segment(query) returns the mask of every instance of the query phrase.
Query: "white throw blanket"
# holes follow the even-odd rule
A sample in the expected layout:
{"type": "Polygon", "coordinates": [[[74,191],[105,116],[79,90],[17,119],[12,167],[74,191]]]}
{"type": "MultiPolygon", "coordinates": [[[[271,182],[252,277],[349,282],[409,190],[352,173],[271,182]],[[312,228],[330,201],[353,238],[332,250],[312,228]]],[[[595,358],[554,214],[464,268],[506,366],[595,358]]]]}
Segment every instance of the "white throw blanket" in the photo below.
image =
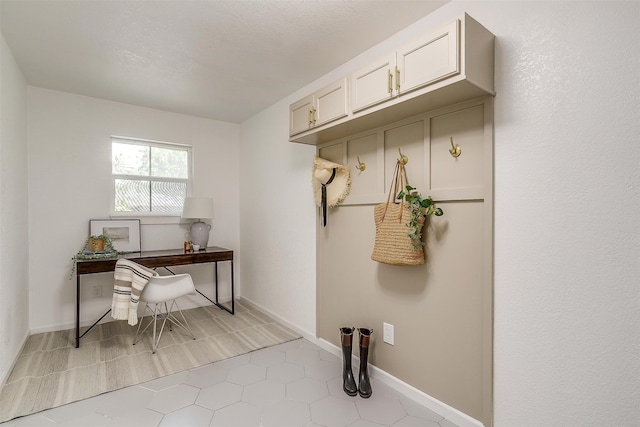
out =
{"type": "Polygon", "coordinates": [[[137,314],[137,309],[140,296],[145,286],[151,277],[159,276],[158,273],[129,260],[125,259],[121,259],[117,261],[114,273],[114,289],[111,312],[111,317],[117,320],[128,320],[129,325],[136,325],[138,321],[137,314]]]}

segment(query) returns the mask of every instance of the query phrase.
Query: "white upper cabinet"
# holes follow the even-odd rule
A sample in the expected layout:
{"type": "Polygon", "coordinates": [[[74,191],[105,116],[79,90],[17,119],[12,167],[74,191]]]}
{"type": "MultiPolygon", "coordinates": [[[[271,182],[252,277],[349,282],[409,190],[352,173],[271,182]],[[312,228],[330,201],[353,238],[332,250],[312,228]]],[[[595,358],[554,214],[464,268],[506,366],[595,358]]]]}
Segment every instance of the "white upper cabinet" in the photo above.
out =
{"type": "Polygon", "coordinates": [[[381,59],[354,73],[350,76],[351,96],[351,106],[354,113],[386,101],[399,95],[419,88],[459,73],[459,19],[433,33],[427,34],[381,59]]]}
{"type": "Polygon", "coordinates": [[[397,93],[402,94],[436,82],[460,73],[459,50],[459,32],[460,20],[455,21],[437,31],[424,36],[399,49],[396,53],[396,71],[395,80],[397,93]]]}
{"type": "Polygon", "coordinates": [[[314,105],[315,109],[314,126],[319,126],[337,119],[344,117],[348,114],[347,79],[342,79],[318,91],[314,95],[314,105]]]}
{"type": "Polygon", "coordinates": [[[347,83],[347,79],[342,79],[308,96],[301,99],[290,105],[290,136],[298,134],[338,119],[347,116],[348,112],[347,83]]]}
{"type": "Polygon", "coordinates": [[[313,124],[312,114],[313,110],[313,96],[308,96],[290,105],[289,112],[289,119],[290,125],[289,134],[294,135],[302,132],[311,129],[313,124]]]}
{"type": "Polygon", "coordinates": [[[352,112],[356,112],[389,99],[396,95],[394,77],[396,62],[395,51],[393,55],[389,55],[350,75],[351,99],[352,112]]]}
{"type": "Polygon", "coordinates": [[[291,105],[290,141],[309,144],[317,144],[348,136],[432,110],[487,95],[494,95],[494,35],[468,15],[464,15],[439,28],[426,31],[422,36],[398,48],[343,80],[291,105]],[[324,111],[320,111],[323,103],[321,94],[326,97],[324,111]],[[348,110],[347,96],[351,102],[348,110]]]}

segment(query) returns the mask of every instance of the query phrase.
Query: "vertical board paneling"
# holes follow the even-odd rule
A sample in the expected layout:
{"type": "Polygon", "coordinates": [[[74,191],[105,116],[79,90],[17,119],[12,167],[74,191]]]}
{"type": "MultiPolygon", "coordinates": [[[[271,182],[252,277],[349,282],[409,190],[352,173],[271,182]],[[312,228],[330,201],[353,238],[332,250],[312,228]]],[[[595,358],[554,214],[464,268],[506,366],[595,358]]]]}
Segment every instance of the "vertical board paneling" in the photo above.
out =
{"type": "Polygon", "coordinates": [[[492,141],[491,100],[477,100],[412,118],[320,147],[319,154],[338,163],[345,154],[352,174],[352,193],[342,206],[332,209],[327,227],[318,228],[318,336],[339,346],[339,328],[343,326],[367,327],[375,329],[369,359],[374,365],[444,403],[486,424],[491,422],[492,386],[492,235],[489,229],[493,216],[490,197],[492,185],[492,141]],[[395,163],[399,156],[398,147],[408,158],[407,169],[409,182],[425,196],[433,192],[445,213],[444,217],[431,217],[424,232],[426,260],[424,266],[402,267],[377,263],[370,259],[375,237],[373,209],[380,200],[379,185],[384,180],[384,193],[388,190],[395,163]],[[395,342],[393,346],[382,342],[382,322],[394,324],[395,342]],[[464,152],[456,160],[449,152],[451,135],[464,152]],[[356,170],[357,156],[368,165],[363,174],[356,170]]]}

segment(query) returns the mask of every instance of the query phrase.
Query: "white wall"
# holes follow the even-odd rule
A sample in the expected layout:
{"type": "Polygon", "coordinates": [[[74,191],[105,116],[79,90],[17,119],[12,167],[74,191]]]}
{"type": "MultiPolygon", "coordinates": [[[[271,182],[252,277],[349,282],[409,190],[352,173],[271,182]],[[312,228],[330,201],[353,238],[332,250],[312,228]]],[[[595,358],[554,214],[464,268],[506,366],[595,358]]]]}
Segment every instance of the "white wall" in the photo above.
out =
{"type": "Polygon", "coordinates": [[[15,61],[3,37],[0,42],[0,385],[4,382],[9,373],[15,358],[29,334],[28,314],[28,278],[27,240],[28,236],[27,219],[27,136],[26,115],[27,89],[25,80],[15,61]]]}
{"type": "Polygon", "coordinates": [[[638,120],[640,112],[640,34],[637,23],[640,16],[640,2],[573,2],[551,3],[530,2],[515,4],[492,3],[481,7],[468,7],[498,38],[495,155],[495,417],[497,426],[520,425],[574,426],[587,425],[640,425],[640,378],[639,327],[640,229],[638,225],[639,198],[640,132],[638,120]]]}
{"type": "Polygon", "coordinates": [[[311,183],[309,166],[315,152],[314,147],[287,143],[288,125],[283,126],[283,118],[288,116],[288,104],[281,102],[241,125],[240,174],[241,197],[240,202],[241,244],[244,261],[240,265],[243,282],[243,297],[255,302],[309,334],[315,336],[315,215],[313,200],[310,194],[311,183]]]}
{"type": "Polygon", "coordinates": [[[638,225],[640,152],[639,100],[640,2],[451,2],[386,41],[242,124],[241,141],[241,242],[243,250],[243,294],[289,321],[311,331],[315,328],[315,225],[315,212],[309,183],[312,149],[287,142],[287,104],[355,69],[429,28],[444,23],[465,10],[497,36],[496,57],[495,148],[495,426],[551,426],[640,425],[640,365],[639,325],[640,229],[638,225]]]}
{"type": "MultiPolygon", "coordinates": [[[[239,220],[237,215],[239,202],[238,159],[239,126],[232,124],[160,111],[33,87],[28,87],[29,180],[29,261],[30,325],[33,332],[69,328],[75,324],[75,279],[69,280],[73,256],[82,246],[88,234],[88,219],[108,218],[110,209],[111,135],[134,137],[193,145],[194,162],[194,195],[214,197],[214,216],[209,244],[239,250],[239,220]]],[[[83,276],[81,323],[90,324],[110,307],[113,279],[111,273],[83,276]],[[94,285],[102,289],[102,298],[91,298],[94,285]]],[[[149,224],[142,227],[142,250],[181,248],[190,222],[179,223],[176,217],[158,224],[149,224]]],[[[212,296],[213,268],[210,264],[174,269],[192,273],[197,287],[212,296]]],[[[227,296],[228,276],[222,263],[220,271],[222,297],[227,296]]],[[[182,308],[202,303],[200,296],[182,308]]],[[[240,277],[238,273],[236,287],[240,287],[240,277]]],[[[240,255],[236,252],[236,263],[240,255]]]]}

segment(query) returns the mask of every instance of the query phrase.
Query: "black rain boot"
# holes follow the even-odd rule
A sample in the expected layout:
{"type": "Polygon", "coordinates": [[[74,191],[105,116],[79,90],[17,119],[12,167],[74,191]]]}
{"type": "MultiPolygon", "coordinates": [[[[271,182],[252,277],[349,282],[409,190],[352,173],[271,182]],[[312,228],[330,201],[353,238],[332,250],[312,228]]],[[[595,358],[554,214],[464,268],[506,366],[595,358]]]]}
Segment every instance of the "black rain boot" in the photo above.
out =
{"type": "Polygon", "coordinates": [[[354,328],[344,327],[340,328],[341,334],[341,341],[343,356],[343,389],[346,394],[350,396],[355,396],[358,390],[353,376],[351,363],[352,355],[352,345],[354,328]]]}
{"type": "Polygon", "coordinates": [[[360,354],[360,360],[359,381],[358,392],[362,398],[369,398],[372,394],[372,390],[368,374],[367,366],[368,364],[368,353],[371,333],[372,334],[374,329],[358,328],[360,336],[359,338],[360,354]]]}

